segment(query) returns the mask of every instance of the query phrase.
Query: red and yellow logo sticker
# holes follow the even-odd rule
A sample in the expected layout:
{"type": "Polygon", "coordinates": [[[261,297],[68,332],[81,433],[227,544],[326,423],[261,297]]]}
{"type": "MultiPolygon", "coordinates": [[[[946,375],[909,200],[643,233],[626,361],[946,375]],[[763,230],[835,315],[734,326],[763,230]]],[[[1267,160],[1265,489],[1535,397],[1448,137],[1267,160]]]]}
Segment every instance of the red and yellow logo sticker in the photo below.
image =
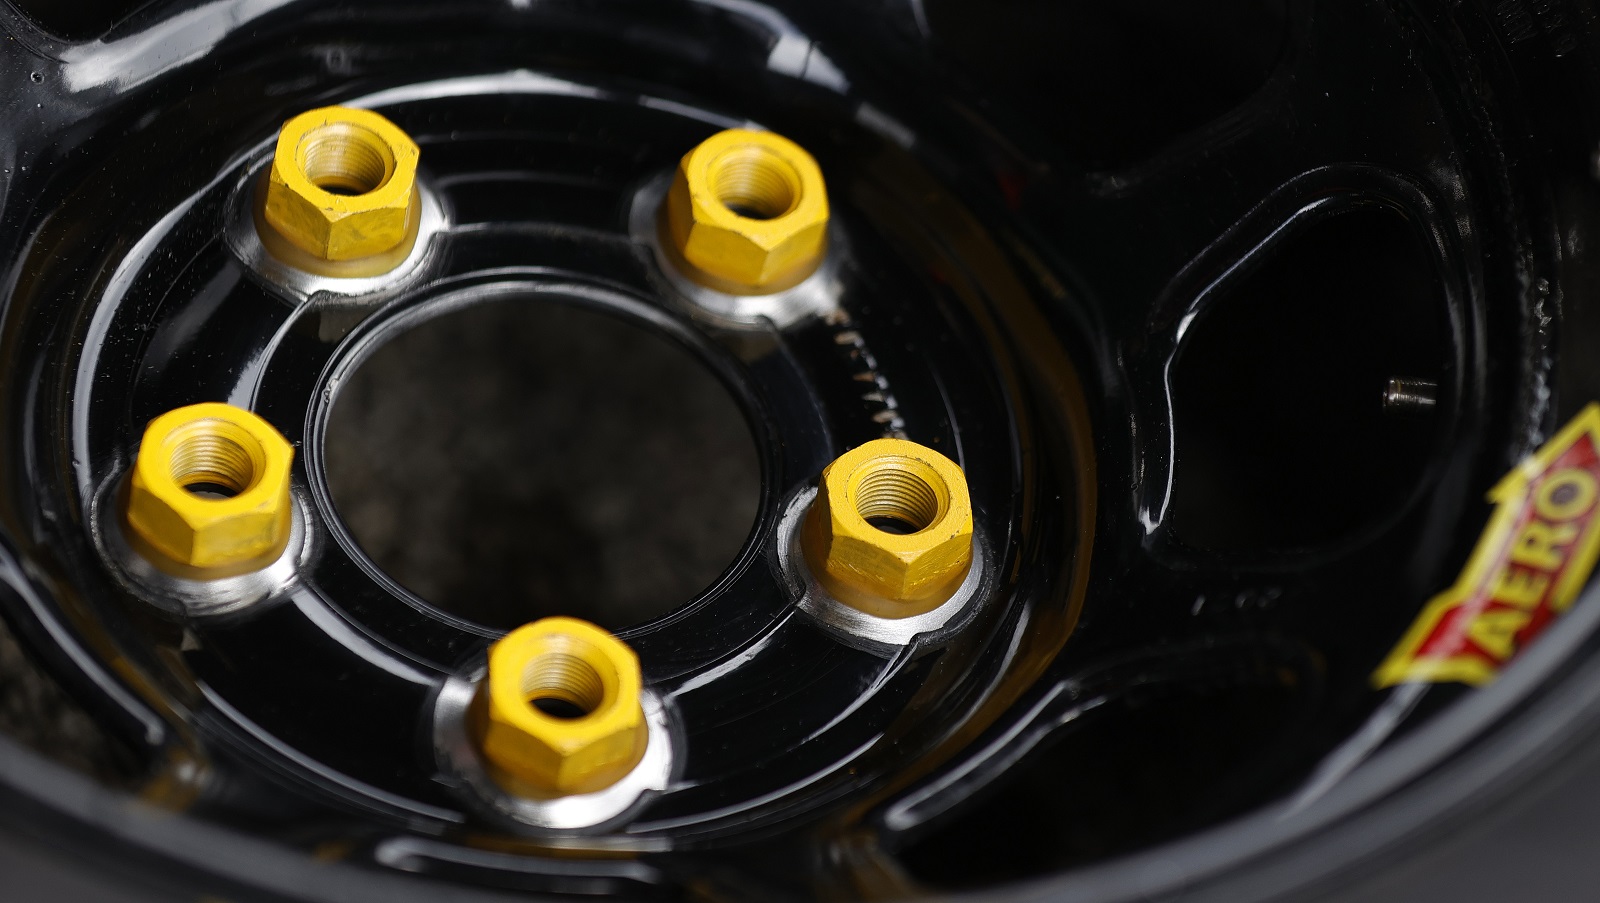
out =
{"type": "Polygon", "coordinates": [[[1412,682],[1460,682],[1479,687],[1495,679],[1501,668],[1571,605],[1593,570],[1600,551],[1600,431],[1600,404],[1590,404],[1538,451],[1500,481],[1488,495],[1496,510],[1456,583],[1433,598],[1394,651],[1372,676],[1376,687],[1412,682]]]}

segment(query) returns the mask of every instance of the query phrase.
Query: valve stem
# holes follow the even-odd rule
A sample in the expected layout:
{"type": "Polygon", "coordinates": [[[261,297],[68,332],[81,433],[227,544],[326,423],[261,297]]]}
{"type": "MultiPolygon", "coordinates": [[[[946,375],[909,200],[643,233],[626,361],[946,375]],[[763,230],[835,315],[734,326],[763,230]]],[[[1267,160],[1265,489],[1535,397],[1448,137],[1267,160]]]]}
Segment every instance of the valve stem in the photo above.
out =
{"type": "Polygon", "coordinates": [[[1437,407],[1438,385],[1436,381],[1417,378],[1392,378],[1388,382],[1383,395],[1382,403],[1385,413],[1396,415],[1416,415],[1430,413],[1437,407]]]}

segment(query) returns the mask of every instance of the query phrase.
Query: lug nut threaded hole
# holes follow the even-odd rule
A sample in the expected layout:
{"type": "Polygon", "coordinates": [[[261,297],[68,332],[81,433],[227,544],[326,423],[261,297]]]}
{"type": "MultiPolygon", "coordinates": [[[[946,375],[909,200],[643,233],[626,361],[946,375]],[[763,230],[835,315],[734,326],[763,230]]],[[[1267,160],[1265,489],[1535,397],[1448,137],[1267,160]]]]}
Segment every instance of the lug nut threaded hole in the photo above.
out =
{"type": "Polygon", "coordinates": [[[308,180],[321,189],[335,195],[354,196],[369,193],[387,184],[395,169],[395,161],[392,151],[381,137],[366,128],[348,123],[332,122],[307,132],[296,150],[296,162],[308,180]]]}
{"type": "Polygon", "coordinates": [[[205,424],[198,427],[178,441],[170,460],[170,473],[174,481],[195,496],[211,499],[224,499],[236,496],[252,487],[259,477],[258,456],[252,454],[241,439],[222,434],[220,426],[205,424]]]}
{"type": "Polygon", "coordinates": [[[530,661],[523,674],[522,691],[530,706],[543,714],[560,719],[571,720],[588,716],[599,709],[604,700],[604,684],[599,672],[584,659],[570,653],[550,652],[539,656],[530,661]]]}
{"type": "Polygon", "coordinates": [[[770,220],[784,216],[798,205],[801,193],[799,176],[788,162],[771,150],[760,146],[748,145],[728,150],[712,163],[711,185],[719,201],[732,212],[747,219],[770,220]]]}
{"type": "Polygon", "coordinates": [[[856,510],[867,523],[884,532],[895,534],[912,534],[928,528],[938,520],[945,505],[943,487],[934,471],[914,461],[889,460],[872,465],[868,473],[861,477],[855,492],[856,510]]]}

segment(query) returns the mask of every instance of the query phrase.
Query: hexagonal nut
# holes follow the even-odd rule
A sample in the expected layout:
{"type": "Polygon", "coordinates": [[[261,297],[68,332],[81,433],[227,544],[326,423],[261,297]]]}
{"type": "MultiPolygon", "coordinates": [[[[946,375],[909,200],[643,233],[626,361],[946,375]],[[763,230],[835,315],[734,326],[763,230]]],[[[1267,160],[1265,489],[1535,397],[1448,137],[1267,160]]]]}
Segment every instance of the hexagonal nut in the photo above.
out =
{"type": "Polygon", "coordinates": [[[671,250],[686,264],[688,276],[709,287],[736,294],[767,294],[794,286],[816,271],[826,253],[829,210],[824,180],[815,159],[793,142],[771,133],[731,128],[707,139],[682,158],[665,202],[665,228],[671,250]]]}
{"type": "Polygon", "coordinates": [[[481,754],[509,791],[532,795],[564,795],[599,791],[623,777],[642,759],[648,742],[648,730],[641,702],[641,674],[636,654],[624,643],[594,624],[572,618],[550,617],[525,625],[502,638],[490,650],[487,674],[476,691],[471,722],[481,754]]]}
{"type": "Polygon", "coordinates": [[[270,424],[250,411],[219,403],[203,403],[176,409],[153,420],[144,433],[128,486],[125,522],[139,547],[180,566],[208,571],[227,571],[270,562],[282,552],[290,536],[290,471],[295,450],[270,424]]]}
{"type": "Polygon", "coordinates": [[[877,439],[843,454],[823,470],[818,494],[810,509],[801,539],[806,561],[819,583],[839,600],[879,617],[905,617],[930,611],[949,598],[964,580],[973,559],[973,516],[964,474],[956,464],[934,450],[903,439],[877,439]]]}
{"type": "Polygon", "coordinates": [[[321,260],[334,261],[352,260],[387,252],[401,245],[411,233],[412,218],[418,215],[416,176],[420,150],[404,131],[373,111],[330,106],[303,113],[291,119],[281,128],[267,184],[263,215],[266,223],[289,243],[321,260]]]}

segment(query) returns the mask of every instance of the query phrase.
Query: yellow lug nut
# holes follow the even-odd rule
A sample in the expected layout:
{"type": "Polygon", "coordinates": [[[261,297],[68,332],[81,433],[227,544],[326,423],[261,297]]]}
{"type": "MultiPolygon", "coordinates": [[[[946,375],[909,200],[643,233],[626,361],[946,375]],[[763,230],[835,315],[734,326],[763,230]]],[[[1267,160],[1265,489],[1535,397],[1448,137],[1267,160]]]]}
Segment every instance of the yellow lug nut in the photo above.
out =
{"type": "Polygon", "coordinates": [[[270,424],[252,412],[222,403],[203,403],[175,409],[151,421],[144,434],[129,482],[125,515],[133,541],[181,566],[219,572],[246,570],[269,562],[282,552],[290,536],[290,470],[295,450],[270,424]]]}
{"type": "Polygon", "coordinates": [[[686,264],[689,276],[711,288],[736,294],[765,294],[793,287],[816,270],[826,253],[829,209],[822,172],[813,158],[794,142],[769,132],[730,128],[707,139],[682,158],[666,198],[664,224],[669,249],[686,264]]]}
{"type": "Polygon", "coordinates": [[[973,516],[964,474],[955,463],[933,450],[907,440],[879,438],[841,455],[823,471],[818,494],[810,509],[802,534],[802,551],[818,582],[839,600],[879,617],[907,617],[931,610],[951,597],[969,571],[973,555],[973,516]]]}
{"type": "Polygon", "coordinates": [[[419,214],[416,174],[420,150],[407,134],[385,118],[371,111],[341,107],[325,107],[294,116],[280,131],[267,183],[264,212],[265,222],[293,246],[323,261],[347,261],[390,252],[414,236],[413,221],[419,214]]]}
{"type": "Polygon", "coordinates": [[[594,792],[613,784],[636,766],[646,751],[648,732],[641,702],[641,675],[637,657],[625,643],[593,624],[573,618],[551,617],[527,624],[506,635],[490,649],[487,674],[476,691],[471,723],[481,753],[509,789],[520,792],[519,784],[538,796],[594,792]]]}

